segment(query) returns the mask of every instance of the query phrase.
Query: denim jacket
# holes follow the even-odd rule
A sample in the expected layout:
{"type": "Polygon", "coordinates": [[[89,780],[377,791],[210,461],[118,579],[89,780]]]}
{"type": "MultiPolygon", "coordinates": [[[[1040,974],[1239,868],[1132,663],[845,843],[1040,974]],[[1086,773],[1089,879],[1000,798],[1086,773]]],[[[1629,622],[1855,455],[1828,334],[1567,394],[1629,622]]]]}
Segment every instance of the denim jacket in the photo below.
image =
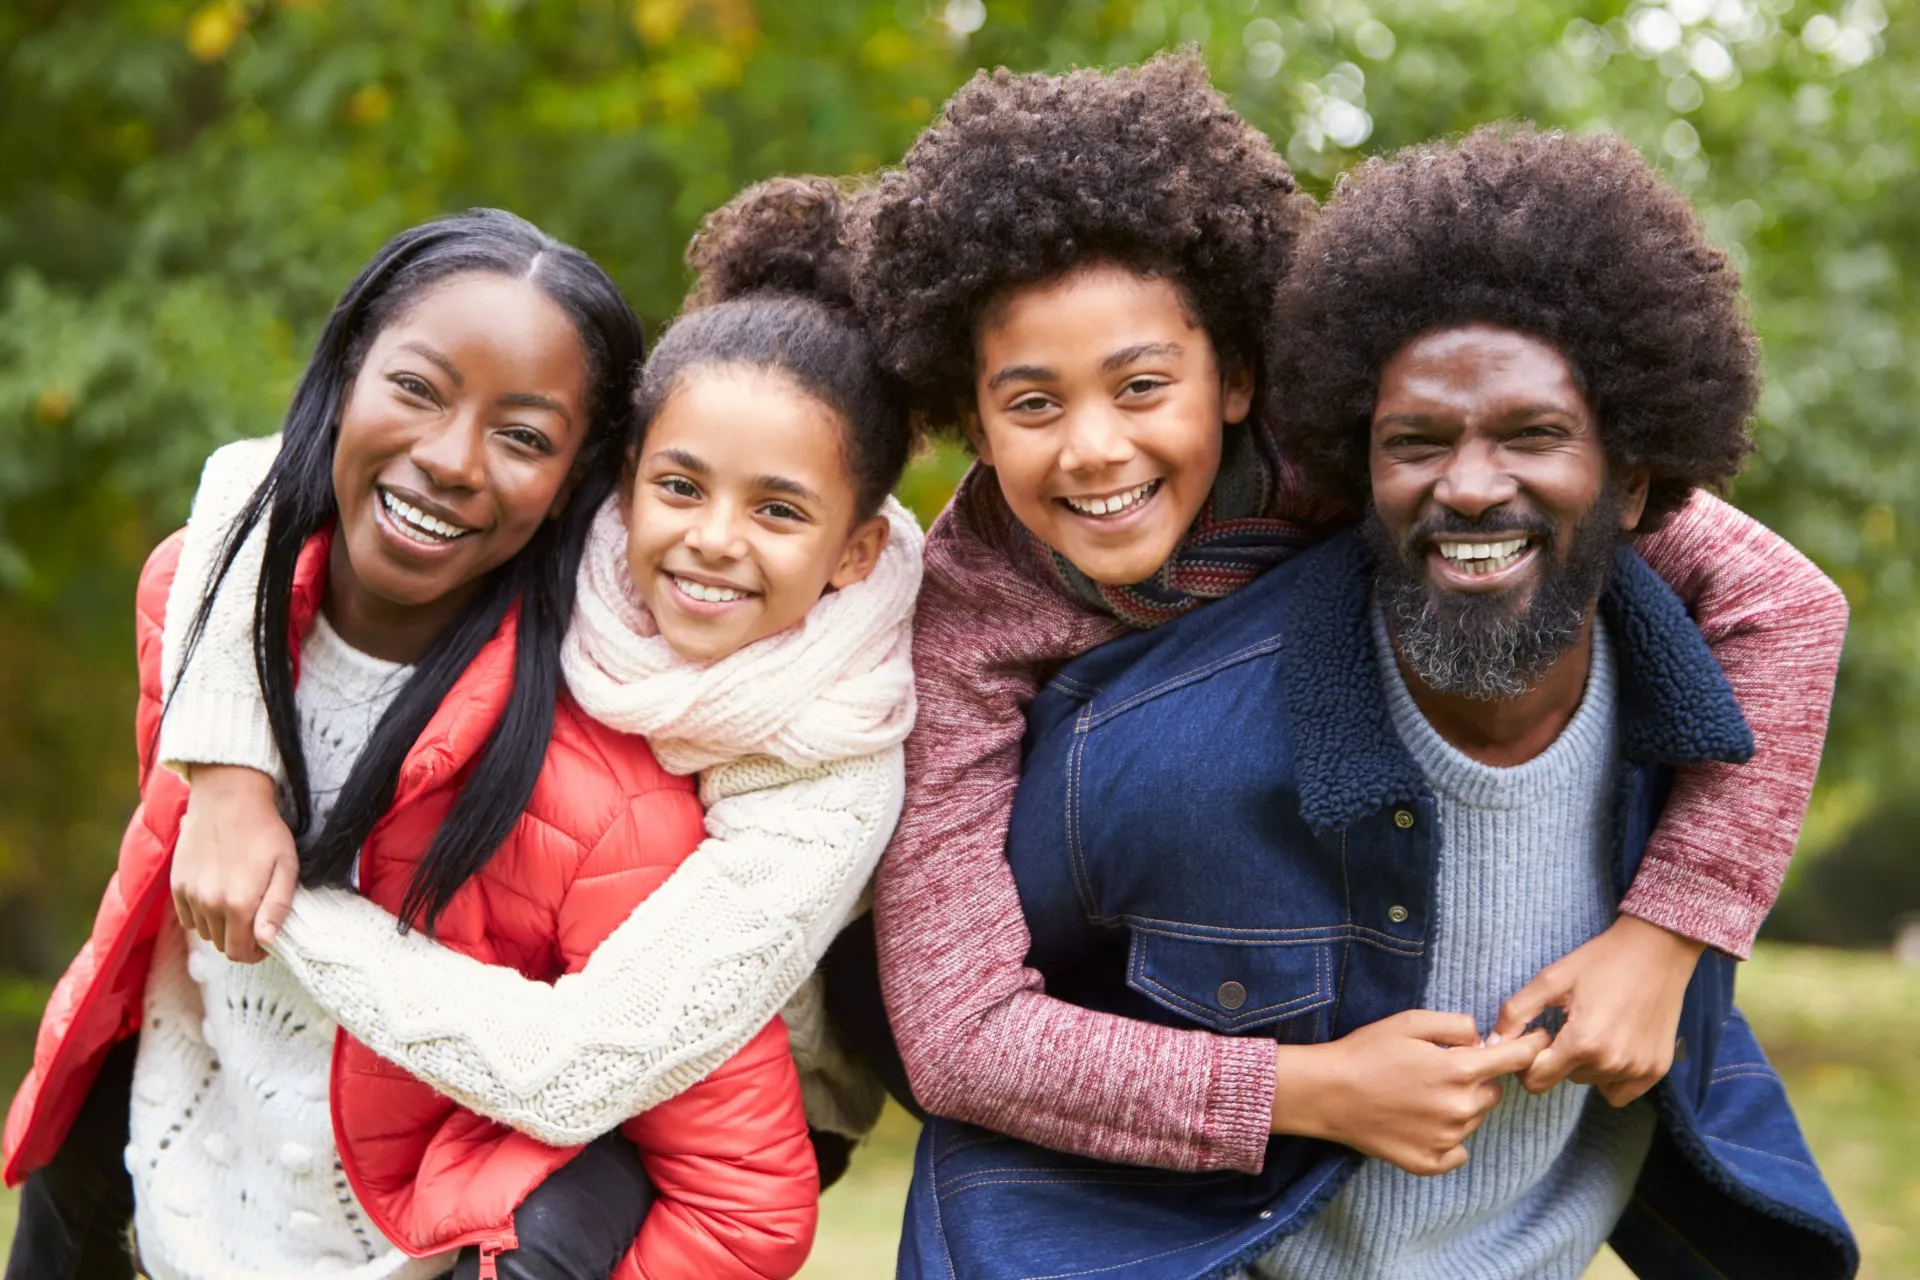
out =
{"type": "MultiPolygon", "coordinates": [[[[1435,798],[1392,726],[1373,657],[1366,547],[1351,532],[1299,557],[1224,600],[1156,629],[1110,643],[1064,667],[1031,706],[1025,768],[1007,847],[1033,937],[1030,959],[1054,996],[1113,1014],[1294,1044],[1325,1042],[1421,1003],[1434,938],[1431,905],[1438,859],[1435,798]]],[[[1361,1157],[1341,1145],[1275,1136],[1261,1173],[1180,1173],[1087,1160],[937,1117],[922,1132],[900,1254],[900,1275],[965,1280],[1183,1280],[1227,1275],[1305,1224],[1339,1189],[1361,1157]]],[[[1672,1071],[1650,1095],[1660,1122],[1653,1147],[1611,1245],[1640,1276],[1821,1279],[1852,1276],[1858,1249],[1801,1136],[1783,1087],[1733,1003],[1735,962],[1708,951],[1687,989],[1672,1071]]],[[[1600,607],[1619,659],[1621,757],[1611,874],[1616,900],[1630,885],[1678,764],[1748,758],[1753,742],[1732,693],[1681,603],[1637,555],[1623,549],[1600,607]]]]}

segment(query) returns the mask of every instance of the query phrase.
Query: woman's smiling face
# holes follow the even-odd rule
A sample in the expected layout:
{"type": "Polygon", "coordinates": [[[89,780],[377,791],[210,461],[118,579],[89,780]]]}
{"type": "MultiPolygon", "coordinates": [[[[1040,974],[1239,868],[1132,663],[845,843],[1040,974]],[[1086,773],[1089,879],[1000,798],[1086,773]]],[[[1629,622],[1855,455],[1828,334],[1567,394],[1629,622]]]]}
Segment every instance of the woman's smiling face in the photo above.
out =
{"type": "Polygon", "coordinates": [[[988,312],[977,331],[976,420],[969,429],[982,462],[992,467],[1011,510],[1032,533],[1098,583],[1122,585],[1143,581],[1165,564],[1191,526],[1213,486],[1220,465],[1223,425],[1243,421],[1251,405],[1252,379],[1245,371],[1222,372],[1212,343],[1173,282],[1110,264],[1092,264],[1052,280],[1018,289],[988,312]]]}
{"type": "Polygon", "coordinates": [[[683,375],[651,421],[634,463],[631,497],[625,509],[630,577],[669,645],[684,658],[710,662],[800,622],[826,592],[865,579],[887,542],[888,527],[883,516],[863,518],[844,454],[844,424],[837,412],[784,374],[760,369],[722,366],[694,369],[683,375]]]}
{"type": "Polygon", "coordinates": [[[430,287],[375,335],[349,391],[337,430],[332,473],[340,520],[329,575],[327,615],[349,644],[382,656],[411,661],[461,609],[486,575],[515,556],[566,500],[574,460],[587,433],[590,372],[580,335],[566,313],[535,284],[488,273],[467,273],[430,287]]]}

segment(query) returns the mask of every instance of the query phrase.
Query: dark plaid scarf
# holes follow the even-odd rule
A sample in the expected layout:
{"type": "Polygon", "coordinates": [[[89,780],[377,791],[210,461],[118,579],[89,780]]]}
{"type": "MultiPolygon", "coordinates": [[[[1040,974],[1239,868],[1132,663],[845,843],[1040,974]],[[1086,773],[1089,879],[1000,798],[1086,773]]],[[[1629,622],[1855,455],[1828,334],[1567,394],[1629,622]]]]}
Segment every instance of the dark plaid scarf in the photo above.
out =
{"type": "Polygon", "coordinates": [[[1243,423],[1226,427],[1220,470],[1208,498],[1181,544],[1155,574],[1141,582],[1120,586],[1096,583],[1051,548],[1046,557],[1063,586],[1078,600],[1138,630],[1154,627],[1235,591],[1326,535],[1328,512],[1306,498],[1300,476],[1284,464],[1267,432],[1243,423]]]}

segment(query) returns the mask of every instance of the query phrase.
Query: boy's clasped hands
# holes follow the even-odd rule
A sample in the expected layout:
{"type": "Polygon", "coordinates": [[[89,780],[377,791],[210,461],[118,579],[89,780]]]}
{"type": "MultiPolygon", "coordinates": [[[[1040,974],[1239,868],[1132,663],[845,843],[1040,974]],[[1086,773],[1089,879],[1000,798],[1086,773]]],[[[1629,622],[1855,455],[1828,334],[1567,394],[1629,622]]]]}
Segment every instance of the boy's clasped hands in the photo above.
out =
{"type": "Polygon", "coordinates": [[[1494,1029],[1483,1038],[1470,1015],[1412,1009],[1380,1020],[1328,1044],[1278,1046],[1272,1131],[1334,1141],[1425,1177],[1450,1172],[1468,1162],[1467,1141],[1503,1097],[1505,1076],[1538,1095],[1565,1081],[1595,1086],[1610,1104],[1623,1107],[1653,1088],[1672,1065],[1682,1002],[1702,946],[1633,916],[1621,915],[1609,929],[1545,969],[1503,1004],[1494,1029]],[[1557,1035],[1534,1023],[1548,1008],[1564,1015],[1557,1035]]]}

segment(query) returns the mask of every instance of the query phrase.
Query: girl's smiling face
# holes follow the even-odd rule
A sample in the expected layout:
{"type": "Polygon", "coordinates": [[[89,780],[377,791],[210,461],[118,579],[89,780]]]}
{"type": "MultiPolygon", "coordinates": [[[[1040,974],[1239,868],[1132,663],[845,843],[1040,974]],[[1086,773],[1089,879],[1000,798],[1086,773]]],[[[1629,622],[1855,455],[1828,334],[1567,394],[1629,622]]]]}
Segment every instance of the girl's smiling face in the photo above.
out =
{"type": "Polygon", "coordinates": [[[436,284],[388,323],[369,345],[340,413],[332,469],[340,523],[328,572],[327,616],[350,644],[382,657],[411,662],[459,612],[485,576],[517,554],[566,500],[574,460],[587,433],[589,369],[581,338],[570,318],[542,289],[528,282],[476,271],[436,284]]]}
{"type": "Polygon", "coordinates": [[[844,454],[845,425],[836,411],[780,372],[736,366],[708,366],[685,373],[648,426],[632,468],[631,494],[625,510],[630,575],[670,647],[687,659],[710,662],[799,623],[827,591],[856,583],[870,574],[888,538],[884,516],[862,517],[844,454]]]}
{"type": "Polygon", "coordinates": [[[1243,421],[1252,403],[1252,378],[1246,370],[1222,371],[1212,343],[1173,282],[1112,264],[1094,264],[1015,291],[986,314],[977,331],[976,421],[968,425],[980,459],[993,468],[1010,509],[1033,534],[1097,582],[1123,586],[1147,579],[1171,557],[1210,493],[1220,465],[1223,424],[1243,421]]]}

